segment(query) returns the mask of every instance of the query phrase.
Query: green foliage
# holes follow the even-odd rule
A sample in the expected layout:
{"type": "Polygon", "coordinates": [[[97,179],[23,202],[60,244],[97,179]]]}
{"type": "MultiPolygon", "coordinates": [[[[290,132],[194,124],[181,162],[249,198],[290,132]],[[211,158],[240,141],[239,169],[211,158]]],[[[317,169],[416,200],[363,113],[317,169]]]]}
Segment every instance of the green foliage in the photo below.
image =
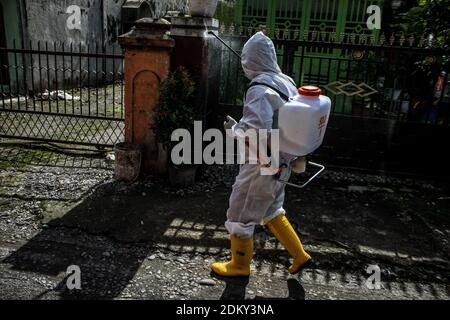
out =
{"type": "Polygon", "coordinates": [[[418,0],[417,5],[409,9],[409,11],[401,15],[400,23],[398,25],[399,30],[408,33],[431,33],[435,36],[435,40],[438,45],[442,45],[445,41],[445,37],[449,35],[450,29],[450,24],[449,20],[450,14],[450,0],[418,0]]]}
{"type": "Polygon", "coordinates": [[[160,93],[160,99],[158,104],[155,108],[153,119],[153,128],[157,141],[163,144],[166,148],[170,149],[172,144],[171,139],[172,133],[177,129],[186,129],[192,131],[195,118],[195,83],[185,68],[179,67],[176,71],[170,74],[162,83],[160,93]]]}
{"type": "MultiPolygon", "coordinates": [[[[450,0],[418,0],[407,3],[404,9],[406,11],[387,20],[390,22],[388,32],[409,34],[413,34],[417,41],[421,35],[433,35],[434,46],[441,47],[449,46],[450,26],[449,18],[450,14],[450,0]]],[[[448,68],[450,64],[450,56],[443,55],[438,58],[437,63],[431,65],[426,61],[417,61],[416,65],[421,71],[428,72],[433,68],[440,69],[448,68]]]]}

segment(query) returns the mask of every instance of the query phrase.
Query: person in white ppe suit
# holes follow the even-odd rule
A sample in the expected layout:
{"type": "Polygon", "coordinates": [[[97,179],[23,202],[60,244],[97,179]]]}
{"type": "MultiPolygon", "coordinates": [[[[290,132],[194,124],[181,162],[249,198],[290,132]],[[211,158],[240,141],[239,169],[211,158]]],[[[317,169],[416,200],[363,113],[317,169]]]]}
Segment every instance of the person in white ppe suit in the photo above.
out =
{"type": "MultiPolygon", "coordinates": [[[[250,266],[253,255],[253,235],[256,224],[263,224],[267,226],[284,247],[288,250],[294,261],[289,270],[292,274],[298,272],[311,258],[304,250],[299,238],[286,217],[283,207],[285,195],[285,185],[277,180],[274,176],[261,174],[261,164],[246,163],[241,166],[239,174],[234,185],[227,214],[226,228],[231,236],[231,261],[221,263],[217,262],[211,265],[211,269],[218,275],[227,277],[242,276],[250,276],[250,266]]],[[[277,61],[276,51],[272,41],[261,32],[257,32],[245,45],[242,52],[242,67],[247,77],[252,81],[246,94],[242,120],[238,123],[229,116],[224,129],[230,129],[237,136],[239,132],[244,132],[250,129],[258,130],[265,129],[270,133],[273,129],[278,128],[277,111],[286,101],[280,95],[292,97],[298,94],[298,90],[293,79],[282,73],[277,61]]],[[[285,154],[280,154],[280,162],[288,163],[293,156],[285,154]]],[[[286,176],[290,176],[290,168],[287,168],[286,176]]]]}

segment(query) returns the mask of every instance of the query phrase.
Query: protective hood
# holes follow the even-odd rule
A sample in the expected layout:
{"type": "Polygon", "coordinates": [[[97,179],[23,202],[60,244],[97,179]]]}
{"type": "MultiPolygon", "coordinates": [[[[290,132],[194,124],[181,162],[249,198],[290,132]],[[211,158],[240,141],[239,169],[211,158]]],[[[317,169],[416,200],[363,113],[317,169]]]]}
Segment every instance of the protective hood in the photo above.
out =
{"type": "Polygon", "coordinates": [[[245,45],[242,52],[242,66],[247,78],[252,79],[262,74],[275,73],[281,73],[281,70],[277,62],[277,57],[275,47],[271,39],[265,36],[263,32],[259,32],[252,36],[245,45]]]}

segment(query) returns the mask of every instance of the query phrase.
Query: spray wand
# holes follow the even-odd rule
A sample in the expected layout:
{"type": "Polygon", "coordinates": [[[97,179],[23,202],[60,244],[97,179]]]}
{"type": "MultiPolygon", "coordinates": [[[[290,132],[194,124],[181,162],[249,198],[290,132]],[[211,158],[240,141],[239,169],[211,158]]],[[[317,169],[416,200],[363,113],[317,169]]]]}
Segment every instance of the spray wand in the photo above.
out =
{"type": "Polygon", "coordinates": [[[212,31],[208,31],[208,34],[210,34],[214,36],[216,38],[225,46],[234,54],[240,59],[241,59],[241,55],[232,48],[222,39],[214,32],[212,31]]]}

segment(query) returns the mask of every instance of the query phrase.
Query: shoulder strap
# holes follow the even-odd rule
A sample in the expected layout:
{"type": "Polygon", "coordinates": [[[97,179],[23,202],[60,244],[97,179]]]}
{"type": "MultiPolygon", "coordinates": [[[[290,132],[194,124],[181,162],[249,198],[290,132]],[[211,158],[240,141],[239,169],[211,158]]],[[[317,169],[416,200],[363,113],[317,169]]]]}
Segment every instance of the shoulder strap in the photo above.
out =
{"type": "Polygon", "coordinates": [[[272,86],[264,83],[256,82],[252,82],[247,88],[246,92],[248,92],[249,89],[256,86],[264,86],[269,88],[277,93],[281,98],[287,102],[288,100],[289,102],[289,97],[285,94],[276,88],[275,88],[272,86]]]}
{"type": "Polygon", "coordinates": [[[293,86],[297,88],[297,84],[293,81],[295,80],[292,80],[292,79],[288,77],[288,79],[287,79],[293,86]]]}
{"type": "MultiPolygon", "coordinates": [[[[289,101],[289,97],[285,94],[276,88],[275,88],[272,86],[264,83],[256,82],[252,82],[247,88],[247,90],[245,94],[245,98],[246,100],[247,91],[251,88],[257,86],[262,86],[267,87],[276,92],[283,100],[287,102],[289,101]]],[[[279,115],[278,113],[279,111],[278,110],[274,110],[273,121],[272,129],[277,129],[279,128],[278,119],[279,115]]]]}

